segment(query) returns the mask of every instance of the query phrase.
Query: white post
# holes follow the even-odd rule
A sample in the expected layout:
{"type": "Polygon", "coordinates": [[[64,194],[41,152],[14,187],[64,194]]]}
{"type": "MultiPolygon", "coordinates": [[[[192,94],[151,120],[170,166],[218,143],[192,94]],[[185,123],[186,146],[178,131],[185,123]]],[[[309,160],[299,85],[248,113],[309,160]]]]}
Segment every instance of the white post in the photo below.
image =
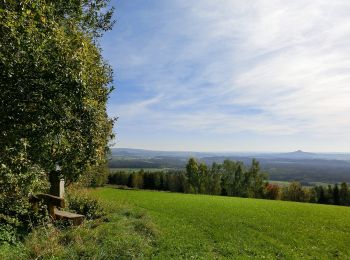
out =
{"type": "Polygon", "coordinates": [[[60,179],[59,188],[59,197],[64,198],[64,193],[65,193],[64,189],[64,185],[65,185],[64,179],[60,179]]]}

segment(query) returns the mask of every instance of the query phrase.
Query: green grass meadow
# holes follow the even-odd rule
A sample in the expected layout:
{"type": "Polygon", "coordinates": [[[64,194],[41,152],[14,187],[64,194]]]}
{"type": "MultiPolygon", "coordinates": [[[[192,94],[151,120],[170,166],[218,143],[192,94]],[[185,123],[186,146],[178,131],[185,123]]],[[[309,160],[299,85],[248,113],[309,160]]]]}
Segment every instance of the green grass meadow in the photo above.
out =
{"type": "Polygon", "coordinates": [[[225,258],[246,259],[250,258],[267,259],[350,259],[350,207],[331,206],[314,204],[239,198],[201,195],[183,194],[164,192],[133,190],[122,190],[111,188],[96,189],[92,192],[108,203],[122,205],[129,205],[146,211],[158,227],[160,233],[154,246],[153,258],[164,259],[174,258],[215,259],[225,258]]]}

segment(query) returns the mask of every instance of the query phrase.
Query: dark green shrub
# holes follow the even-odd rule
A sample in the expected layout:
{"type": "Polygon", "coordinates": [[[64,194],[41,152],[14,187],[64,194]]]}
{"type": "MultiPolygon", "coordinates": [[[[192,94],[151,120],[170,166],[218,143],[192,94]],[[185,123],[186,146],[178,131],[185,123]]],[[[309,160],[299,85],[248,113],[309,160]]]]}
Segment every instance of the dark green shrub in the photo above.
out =
{"type": "Polygon", "coordinates": [[[126,186],[132,187],[131,186],[131,173],[124,171],[114,171],[116,172],[111,172],[109,176],[108,177],[108,183],[111,184],[126,186]],[[130,177],[130,181],[129,179],[130,177]]]}
{"type": "Polygon", "coordinates": [[[108,182],[109,170],[107,162],[101,162],[100,164],[92,166],[87,170],[86,169],[85,173],[80,176],[78,183],[79,184],[83,187],[99,187],[103,186],[108,182]]]}
{"type": "Polygon", "coordinates": [[[14,227],[8,224],[6,224],[0,223],[0,244],[1,244],[5,242],[13,244],[16,242],[17,238],[17,236],[16,231],[14,227]]]}
{"type": "Polygon", "coordinates": [[[97,219],[102,217],[106,215],[105,211],[103,209],[98,200],[89,196],[82,191],[74,191],[69,193],[68,192],[67,198],[70,211],[71,210],[79,214],[80,214],[84,215],[86,219],[90,220],[91,219],[97,219]]]}
{"type": "Polygon", "coordinates": [[[42,191],[48,187],[48,184],[45,173],[37,166],[32,164],[26,155],[26,144],[24,140],[21,140],[21,145],[18,145],[17,150],[9,149],[7,154],[2,156],[0,155],[1,162],[0,169],[0,242],[9,242],[13,244],[14,240],[29,232],[33,227],[45,220],[45,211],[33,212],[31,203],[28,201],[31,195],[42,191]]]}

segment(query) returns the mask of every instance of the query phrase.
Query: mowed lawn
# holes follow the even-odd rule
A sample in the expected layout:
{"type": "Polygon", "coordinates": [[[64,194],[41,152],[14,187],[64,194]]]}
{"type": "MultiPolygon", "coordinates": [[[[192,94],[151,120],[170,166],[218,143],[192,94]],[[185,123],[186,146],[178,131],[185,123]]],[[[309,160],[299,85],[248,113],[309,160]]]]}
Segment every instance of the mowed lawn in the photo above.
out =
{"type": "Polygon", "coordinates": [[[350,259],[350,207],[333,206],[312,204],[227,197],[202,195],[183,194],[152,191],[130,190],[122,190],[111,188],[103,188],[92,191],[110,203],[127,204],[145,209],[159,228],[160,233],[155,246],[154,256],[159,259],[180,258],[201,258],[205,259],[226,258],[289,259],[350,259]]]}

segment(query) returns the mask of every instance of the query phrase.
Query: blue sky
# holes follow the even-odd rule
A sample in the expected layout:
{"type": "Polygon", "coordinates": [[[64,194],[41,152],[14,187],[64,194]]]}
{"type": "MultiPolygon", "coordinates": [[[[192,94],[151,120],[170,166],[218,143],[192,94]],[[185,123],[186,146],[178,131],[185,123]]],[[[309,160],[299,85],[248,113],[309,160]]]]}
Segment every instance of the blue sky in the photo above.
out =
{"type": "Polygon", "coordinates": [[[115,17],[117,21],[113,31],[106,33],[101,43],[105,57],[114,69],[116,91],[112,95],[108,105],[109,115],[120,117],[114,130],[117,134],[116,147],[123,147],[165,150],[226,151],[291,151],[299,149],[317,152],[350,152],[350,0],[295,0],[291,1],[263,0],[120,0],[111,2],[116,9],[115,17]]]}

